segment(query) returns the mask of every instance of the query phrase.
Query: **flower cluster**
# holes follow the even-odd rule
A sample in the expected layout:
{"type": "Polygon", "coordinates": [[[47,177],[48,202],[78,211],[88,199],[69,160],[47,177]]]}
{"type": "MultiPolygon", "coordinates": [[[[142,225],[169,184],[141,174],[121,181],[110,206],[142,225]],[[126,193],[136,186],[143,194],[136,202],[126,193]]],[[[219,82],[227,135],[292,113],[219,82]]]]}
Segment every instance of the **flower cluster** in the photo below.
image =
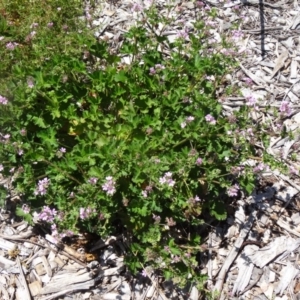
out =
{"type": "Polygon", "coordinates": [[[201,200],[197,195],[193,198],[191,198],[187,201],[194,204],[201,201],[201,200]]]}
{"type": "Polygon", "coordinates": [[[51,235],[55,237],[59,235],[58,234],[57,226],[54,222],[51,226],[51,233],[52,231],[51,235]]]}
{"type": "Polygon", "coordinates": [[[6,44],[6,47],[7,49],[12,51],[13,50],[17,47],[18,43],[14,42],[10,42],[6,44]]]}
{"type": "Polygon", "coordinates": [[[177,31],[176,37],[179,39],[187,40],[189,36],[188,32],[188,28],[186,27],[182,30],[177,31]]]}
{"type": "Polygon", "coordinates": [[[88,181],[89,183],[95,185],[97,183],[98,179],[95,177],[91,177],[88,181]]]}
{"type": "Polygon", "coordinates": [[[0,95],[0,104],[7,105],[8,103],[8,99],[0,95]]]}
{"type": "Polygon", "coordinates": [[[200,166],[203,162],[203,160],[199,157],[198,159],[197,157],[196,164],[198,166],[200,166]]]}
{"type": "Polygon", "coordinates": [[[195,118],[192,116],[188,116],[190,117],[186,117],[185,121],[181,123],[181,128],[185,128],[187,124],[192,122],[195,118]]]}
{"type": "Polygon", "coordinates": [[[155,67],[151,67],[149,71],[149,74],[152,75],[156,74],[158,71],[166,69],[164,68],[166,67],[160,64],[156,64],[155,67]]]}
{"type": "Polygon", "coordinates": [[[53,222],[56,215],[57,215],[57,211],[54,209],[49,208],[51,207],[45,206],[44,206],[42,211],[38,214],[38,219],[46,222],[51,223],[53,222]]]}
{"type": "Polygon", "coordinates": [[[238,40],[244,36],[243,32],[240,30],[232,30],[232,36],[234,40],[238,40]]]}
{"type": "Polygon", "coordinates": [[[79,213],[80,218],[83,220],[88,219],[92,214],[96,212],[96,210],[89,207],[85,208],[80,208],[79,213]]]}
{"type": "Polygon", "coordinates": [[[153,188],[150,184],[149,186],[148,186],[142,191],[142,195],[143,197],[147,198],[149,193],[152,192],[153,188]]]}
{"type": "Polygon", "coordinates": [[[167,172],[162,178],[161,176],[159,180],[160,184],[165,185],[169,185],[167,186],[172,187],[175,185],[175,181],[172,178],[172,174],[171,172],[167,172]]]}
{"type": "Polygon", "coordinates": [[[216,122],[215,118],[211,115],[209,114],[205,116],[205,120],[209,123],[213,125],[217,124],[216,123],[216,122]]]}
{"type": "Polygon", "coordinates": [[[253,83],[252,79],[248,77],[245,77],[241,79],[248,85],[252,85],[253,83]]]}
{"type": "Polygon", "coordinates": [[[255,97],[251,95],[249,96],[247,96],[246,99],[247,102],[246,103],[247,106],[253,106],[253,107],[255,106],[257,101],[255,97]]]}
{"type": "Polygon", "coordinates": [[[238,191],[240,190],[239,186],[236,184],[228,188],[227,193],[230,197],[236,197],[238,195],[238,191]]]}
{"type": "Polygon", "coordinates": [[[29,208],[31,207],[26,204],[23,204],[22,207],[23,212],[27,214],[31,212],[30,211],[31,209],[29,208]]]}
{"type": "Polygon", "coordinates": [[[288,101],[283,101],[282,100],[281,105],[279,109],[281,113],[287,115],[285,116],[290,116],[292,111],[288,101]]]}
{"type": "Polygon", "coordinates": [[[47,177],[43,178],[45,179],[39,180],[38,185],[34,193],[36,195],[45,195],[47,191],[47,189],[50,183],[50,181],[47,177]]]}
{"type": "Polygon", "coordinates": [[[62,147],[58,150],[62,153],[66,153],[66,148],[62,147]]]}
{"type": "Polygon", "coordinates": [[[236,176],[240,176],[244,170],[244,167],[242,166],[234,166],[231,168],[231,172],[230,170],[231,174],[232,174],[236,176]]]}
{"type": "Polygon", "coordinates": [[[222,48],[220,51],[220,53],[224,54],[226,56],[232,56],[236,54],[236,51],[232,49],[222,48]]]}
{"type": "Polygon", "coordinates": [[[27,132],[26,129],[25,130],[24,128],[20,130],[20,134],[23,136],[25,136],[27,132]]]}
{"type": "Polygon", "coordinates": [[[161,217],[157,215],[153,214],[152,215],[152,216],[155,222],[155,224],[159,224],[161,220],[161,217]]]}
{"type": "Polygon", "coordinates": [[[113,195],[116,191],[115,185],[115,181],[113,180],[112,176],[108,176],[107,178],[106,176],[106,181],[102,186],[102,188],[105,192],[106,190],[107,195],[113,195]]]}
{"type": "Polygon", "coordinates": [[[136,2],[132,5],[131,10],[133,12],[138,12],[143,11],[143,9],[142,5],[136,2]]]}
{"type": "Polygon", "coordinates": [[[269,166],[268,166],[263,163],[259,163],[258,165],[253,168],[253,172],[255,173],[259,173],[264,171],[268,171],[270,170],[269,166]]]}
{"type": "Polygon", "coordinates": [[[31,77],[27,79],[27,84],[29,88],[33,88],[34,87],[34,83],[33,78],[31,78],[31,77]]]}
{"type": "Polygon", "coordinates": [[[290,166],[289,169],[290,174],[293,174],[298,175],[299,174],[299,170],[293,166],[290,166]]]}

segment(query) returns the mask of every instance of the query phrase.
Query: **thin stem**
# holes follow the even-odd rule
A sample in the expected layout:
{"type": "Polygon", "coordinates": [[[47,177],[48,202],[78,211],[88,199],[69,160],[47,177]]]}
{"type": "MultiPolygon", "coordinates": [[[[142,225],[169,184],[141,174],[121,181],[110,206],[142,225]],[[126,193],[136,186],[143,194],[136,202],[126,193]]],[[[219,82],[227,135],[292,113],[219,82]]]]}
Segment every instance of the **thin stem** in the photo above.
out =
{"type": "Polygon", "coordinates": [[[56,166],[54,164],[47,160],[42,160],[53,167],[57,170],[64,174],[67,177],[71,179],[80,185],[83,184],[79,181],[74,177],[68,174],[68,173],[56,166]]]}

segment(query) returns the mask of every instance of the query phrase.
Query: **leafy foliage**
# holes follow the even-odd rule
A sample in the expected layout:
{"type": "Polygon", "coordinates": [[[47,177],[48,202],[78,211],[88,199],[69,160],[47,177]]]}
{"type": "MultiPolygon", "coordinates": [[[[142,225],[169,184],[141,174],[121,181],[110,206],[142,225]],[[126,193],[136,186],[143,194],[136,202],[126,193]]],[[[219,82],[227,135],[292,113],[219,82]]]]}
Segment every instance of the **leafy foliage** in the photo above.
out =
{"type": "MultiPolygon", "coordinates": [[[[180,36],[173,41],[162,35],[148,33],[142,21],[126,33],[118,53],[113,53],[105,41],[96,41],[75,16],[79,6],[73,7],[73,17],[69,16],[71,8],[65,3],[58,12],[55,0],[44,5],[33,0],[34,14],[40,18],[25,18],[25,10],[16,0],[10,2],[0,20],[0,34],[6,38],[1,41],[2,45],[16,41],[19,45],[13,50],[0,50],[5,63],[1,67],[0,93],[8,99],[9,103],[1,106],[0,112],[2,133],[11,135],[2,139],[0,156],[6,175],[13,169],[23,171],[15,183],[34,211],[41,211],[46,204],[53,209],[43,220],[55,225],[55,234],[85,230],[107,236],[118,229],[118,223],[132,235],[131,252],[126,259],[131,269],[135,271],[149,264],[159,268],[167,278],[171,278],[180,284],[185,284],[189,275],[201,286],[202,279],[196,271],[197,264],[195,255],[199,250],[200,239],[194,231],[203,221],[203,215],[209,213],[220,221],[226,218],[227,191],[235,184],[249,193],[253,186],[254,176],[250,167],[240,165],[250,155],[254,155],[253,147],[245,133],[249,125],[245,118],[250,108],[235,112],[231,117],[224,115],[217,94],[218,87],[234,65],[233,57],[220,50],[212,48],[204,22],[199,19],[187,38],[180,36]],[[36,22],[36,34],[29,40],[30,22],[36,22]],[[129,64],[124,63],[124,57],[130,60],[129,64]],[[189,234],[185,234],[185,227],[189,228],[189,234]]],[[[145,11],[152,33],[156,22],[174,22],[164,19],[153,7],[145,11]]],[[[30,221],[30,217],[19,208],[18,213],[30,221]]],[[[224,47],[233,47],[224,41],[224,47]]]]}

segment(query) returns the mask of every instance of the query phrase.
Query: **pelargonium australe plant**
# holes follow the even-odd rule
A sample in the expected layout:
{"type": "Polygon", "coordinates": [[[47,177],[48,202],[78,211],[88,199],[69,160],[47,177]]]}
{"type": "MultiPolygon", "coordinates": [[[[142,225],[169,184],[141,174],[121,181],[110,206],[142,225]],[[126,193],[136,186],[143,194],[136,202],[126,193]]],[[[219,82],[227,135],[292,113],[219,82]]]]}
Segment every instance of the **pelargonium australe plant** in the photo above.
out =
{"type": "MultiPolygon", "coordinates": [[[[200,4],[201,13],[192,28],[182,26],[173,40],[155,29],[156,22],[171,27],[175,19],[160,16],[155,5],[148,3],[146,7],[133,6],[134,13],[140,14],[140,22],[126,33],[117,52],[112,52],[106,41],[96,41],[86,32],[79,34],[74,23],[63,24],[61,19],[31,20],[30,35],[23,33],[16,39],[5,40],[6,71],[17,58],[22,62],[11,67],[9,81],[10,91],[3,89],[0,98],[1,124],[1,172],[9,174],[12,169],[19,170],[21,174],[15,182],[17,189],[22,192],[27,202],[23,212],[27,217],[35,211],[39,212],[38,219],[51,225],[55,236],[64,236],[84,230],[97,233],[103,236],[116,232],[121,227],[132,237],[131,250],[126,259],[130,268],[136,271],[151,265],[162,271],[166,277],[184,285],[188,277],[200,284],[202,278],[196,270],[200,238],[196,230],[207,213],[219,220],[226,219],[226,203],[228,196],[236,197],[241,190],[252,191],[254,176],[251,167],[240,165],[250,154],[254,155],[253,148],[246,133],[249,125],[249,119],[243,118],[252,107],[248,106],[230,116],[224,115],[216,91],[224,77],[234,65],[232,56],[234,49],[225,40],[218,44],[209,40],[209,28],[215,14],[212,9],[208,13],[200,4]],[[49,36],[64,41],[65,51],[54,45],[49,36]]],[[[65,5],[58,14],[68,13],[65,5]]],[[[10,30],[16,35],[16,27],[10,30]]]]}

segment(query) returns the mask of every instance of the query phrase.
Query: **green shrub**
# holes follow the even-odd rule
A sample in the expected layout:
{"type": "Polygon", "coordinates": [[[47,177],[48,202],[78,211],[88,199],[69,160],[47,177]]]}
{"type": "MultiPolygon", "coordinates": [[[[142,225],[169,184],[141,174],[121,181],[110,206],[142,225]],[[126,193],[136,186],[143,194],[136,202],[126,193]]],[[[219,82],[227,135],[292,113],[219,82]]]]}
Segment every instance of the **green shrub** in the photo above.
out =
{"type": "MultiPolygon", "coordinates": [[[[17,24],[7,26],[7,17],[2,15],[0,36],[7,32],[1,46],[16,42],[1,52],[5,58],[2,68],[7,75],[1,77],[1,158],[5,175],[17,170],[21,173],[15,183],[18,189],[24,196],[32,211],[40,211],[39,218],[51,224],[54,234],[83,231],[94,232],[104,236],[125,229],[132,238],[131,250],[126,259],[130,268],[135,271],[144,268],[144,272],[149,272],[148,266],[159,268],[166,276],[183,285],[189,277],[200,285],[202,278],[196,270],[197,264],[195,254],[199,251],[200,238],[195,230],[203,221],[203,215],[210,214],[220,221],[226,218],[225,200],[230,196],[234,197],[242,190],[252,192],[254,173],[241,163],[254,152],[247,134],[249,120],[245,117],[250,108],[246,107],[228,116],[224,115],[216,92],[221,83],[234,66],[233,59],[228,50],[233,46],[223,41],[219,50],[208,39],[209,32],[203,21],[197,20],[193,29],[183,28],[175,41],[169,41],[166,36],[155,34],[155,24],[159,22],[165,23],[173,21],[160,16],[154,7],[143,13],[148,17],[126,33],[118,53],[113,53],[105,41],[98,42],[74,21],[76,13],[63,24],[55,6],[49,4],[48,11],[54,14],[47,18],[40,12],[40,19],[30,21],[39,22],[35,37],[26,44],[29,27],[24,26],[25,19],[20,20],[22,29],[19,33],[17,24]],[[46,28],[50,20],[54,20],[54,28],[46,28]],[[124,57],[131,60],[129,65],[123,62],[124,57]],[[78,34],[78,28],[84,32],[78,34]]],[[[30,214],[18,209],[19,214],[30,218],[30,214]]],[[[70,9],[67,5],[61,9],[67,14],[70,9]]]]}

